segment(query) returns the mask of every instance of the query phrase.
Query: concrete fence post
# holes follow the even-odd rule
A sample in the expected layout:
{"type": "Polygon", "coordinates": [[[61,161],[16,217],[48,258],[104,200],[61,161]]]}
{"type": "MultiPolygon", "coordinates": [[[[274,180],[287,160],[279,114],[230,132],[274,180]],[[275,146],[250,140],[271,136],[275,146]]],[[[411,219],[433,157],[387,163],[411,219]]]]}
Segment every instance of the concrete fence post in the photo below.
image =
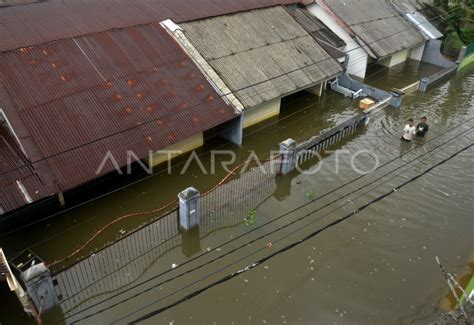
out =
{"type": "Polygon", "coordinates": [[[462,46],[459,54],[457,60],[457,62],[460,62],[464,60],[467,50],[467,46],[462,46]]]}
{"type": "Polygon", "coordinates": [[[60,207],[64,207],[66,204],[64,194],[63,192],[59,192],[58,194],[58,198],[60,205],[60,207]]]}
{"type": "Polygon", "coordinates": [[[392,97],[390,100],[390,104],[391,106],[396,108],[400,108],[402,103],[403,97],[399,92],[391,91],[391,95],[392,97]]]}
{"type": "Polygon", "coordinates": [[[421,92],[426,92],[428,87],[429,79],[425,77],[421,79],[420,82],[418,90],[421,92]]]}
{"type": "Polygon", "coordinates": [[[297,145],[296,141],[290,138],[280,143],[280,147],[281,163],[280,174],[285,175],[289,173],[295,169],[296,165],[296,145],[297,145]]]}
{"type": "Polygon", "coordinates": [[[27,291],[37,310],[40,314],[58,305],[58,300],[50,272],[43,262],[32,266],[25,271],[21,273],[21,277],[26,287],[27,291]]]}
{"type": "Polygon", "coordinates": [[[178,194],[179,202],[179,219],[181,228],[187,231],[199,225],[201,220],[200,201],[201,197],[200,192],[193,187],[189,187],[189,188],[183,191],[178,194]]]}

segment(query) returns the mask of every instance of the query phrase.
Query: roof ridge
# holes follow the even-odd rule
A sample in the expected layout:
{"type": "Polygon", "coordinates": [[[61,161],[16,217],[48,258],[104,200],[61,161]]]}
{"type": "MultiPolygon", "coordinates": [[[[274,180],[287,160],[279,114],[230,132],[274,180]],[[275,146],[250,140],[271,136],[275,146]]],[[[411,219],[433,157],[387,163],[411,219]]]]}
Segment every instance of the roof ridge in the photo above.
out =
{"type": "Polygon", "coordinates": [[[201,9],[194,7],[186,7],[186,4],[179,1],[159,0],[151,3],[137,3],[135,0],[102,0],[94,5],[83,4],[82,11],[89,12],[95,7],[97,12],[93,15],[84,15],[77,10],[78,4],[74,3],[75,7],[70,7],[72,2],[54,1],[39,2],[16,6],[0,7],[0,13],[5,11],[4,19],[0,18],[0,33],[5,39],[4,45],[0,44],[0,53],[7,52],[69,39],[76,37],[90,35],[108,31],[119,30],[157,23],[167,19],[171,19],[180,23],[246,11],[299,2],[303,0],[240,0],[236,3],[229,4],[214,0],[201,1],[201,9]],[[53,21],[47,17],[46,8],[39,11],[37,7],[33,12],[29,6],[50,6],[51,11],[59,15],[53,21]],[[106,19],[99,21],[95,18],[102,15],[106,19]],[[40,31],[44,34],[33,35],[32,31],[40,31]],[[42,19],[48,21],[50,25],[41,24],[42,19]],[[15,19],[8,20],[7,16],[15,16],[15,19]],[[113,1],[115,5],[104,8],[113,1]],[[21,18],[28,15],[28,19],[21,18]]]}

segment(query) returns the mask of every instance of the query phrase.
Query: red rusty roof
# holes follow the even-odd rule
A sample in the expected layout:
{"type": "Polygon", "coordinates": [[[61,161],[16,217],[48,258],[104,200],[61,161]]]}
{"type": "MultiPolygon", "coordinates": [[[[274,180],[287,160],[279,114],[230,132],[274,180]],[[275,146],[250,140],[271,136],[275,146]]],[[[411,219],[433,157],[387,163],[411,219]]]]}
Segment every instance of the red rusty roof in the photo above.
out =
{"type": "MultiPolygon", "coordinates": [[[[51,186],[56,184],[62,192],[98,177],[95,173],[109,149],[121,167],[126,164],[126,150],[132,150],[140,158],[148,157],[148,151],[161,149],[234,118],[236,114],[230,106],[226,105],[187,55],[158,23],[123,29],[103,32],[66,40],[0,53],[0,87],[3,83],[4,91],[0,88],[0,101],[7,117],[11,122],[31,160],[35,161],[51,156],[47,161],[47,166],[39,166],[44,182],[51,186]]],[[[114,169],[112,164],[108,164],[102,174],[114,169]]],[[[0,176],[0,182],[4,181],[7,175],[0,176]]]]}
{"type": "Polygon", "coordinates": [[[281,4],[288,4],[298,2],[300,0],[99,0],[50,0],[42,2],[16,6],[0,7],[0,51],[5,51],[93,33],[119,28],[127,27],[170,19],[178,23],[188,21],[281,4]]]}
{"type": "Polygon", "coordinates": [[[14,168],[15,172],[10,172],[1,177],[0,186],[0,215],[5,212],[18,208],[28,203],[27,196],[33,200],[37,200],[47,196],[49,192],[39,176],[31,166],[25,166],[27,160],[17,146],[13,138],[6,128],[0,124],[0,173],[8,172],[14,168]]]}

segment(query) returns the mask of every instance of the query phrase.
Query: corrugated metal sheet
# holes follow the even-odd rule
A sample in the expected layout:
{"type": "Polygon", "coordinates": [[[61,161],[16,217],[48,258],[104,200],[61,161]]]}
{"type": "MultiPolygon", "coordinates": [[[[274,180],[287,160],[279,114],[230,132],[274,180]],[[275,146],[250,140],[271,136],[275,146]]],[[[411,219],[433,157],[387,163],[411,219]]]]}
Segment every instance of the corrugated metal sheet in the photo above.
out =
{"type": "Polygon", "coordinates": [[[340,49],[346,45],[344,41],[341,39],[326,26],[318,19],[309,13],[307,9],[303,8],[298,8],[295,13],[294,18],[299,23],[316,39],[329,44],[333,46],[340,49]]]}
{"type": "Polygon", "coordinates": [[[161,0],[49,0],[43,2],[16,6],[4,7],[0,8],[0,51],[5,51],[88,34],[119,28],[127,27],[170,19],[176,22],[182,22],[270,6],[298,2],[297,0],[161,0]]]}
{"type": "Polygon", "coordinates": [[[5,281],[9,272],[7,264],[7,262],[4,257],[3,251],[1,249],[0,252],[0,281],[5,281]]]}
{"type": "Polygon", "coordinates": [[[384,0],[322,0],[331,10],[340,19],[351,28],[356,35],[366,43],[379,59],[389,56],[404,49],[411,48],[423,43],[425,40],[422,34],[418,30],[402,17],[388,1],[384,0]]]}
{"type": "Polygon", "coordinates": [[[0,7],[14,6],[19,5],[31,4],[31,3],[43,1],[41,0],[0,0],[0,7]]]}
{"type": "Polygon", "coordinates": [[[262,103],[310,86],[339,74],[342,70],[341,66],[324,51],[317,43],[293,18],[283,7],[274,7],[186,23],[180,25],[189,40],[217,72],[246,108],[255,106],[262,103]]]}
{"type": "Polygon", "coordinates": [[[437,8],[433,6],[433,2],[430,0],[392,0],[393,5],[403,14],[419,14],[425,17],[432,26],[440,33],[439,31],[443,31],[447,28],[441,16],[442,13],[437,8]]]}
{"type": "Polygon", "coordinates": [[[432,39],[437,39],[443,37],[443,34],[436,29],[426,18],[425,16],[418,12],[415,12],[411,13],[407,13],[406,15],[410,21],[412,21],[415,25],[418,28],[427,36],[432,39]]]}
{"type": "Polygon", "coordinates": [[[15,170],[14,172],[10,172],[0,177],[0,215],[6,212],[22,206],[28,203],[26,196],[30,196],[32,200],[38,200],[50,194],[42,180],[35,172],[33,168],[29,167],[25,167],[26,159],[23,154],[18,148],[9,132],[0,124],[0,173],[2,174],[11,170],[15,170]]]}
{"type": "Polygon", "coordinates": [[[391,0],[394,4],[404,12],[406,13],[418,11],[429,10],[433,10],[433,1],[431,0],[391,0]]]}
{"type": "MultiPolygon", "coordinates": [[[[5,105],[4,109],[15,129],[23,133],[19,138],[32,140],[26,151],[33,152],[37,149],[38,153],[29,158],[33,160],[56,155],[48,160],[48,168],[52,171],[59,190],[66,190],[96,178],[96,171],[107,152],[111,151],[120,166],[126,165],[126,150],[132,150],[140,158],[148,157],[148,151],[161,149],[236,117],[232,108],[225,104],[190,59],[158,23],[105,32],[7,52],[0,54],[0,84],[4,85],[7,94],[0,101],[5,105]]],[[[101,174],[113,170],[113,165],[109,163],[101,174]]]]}

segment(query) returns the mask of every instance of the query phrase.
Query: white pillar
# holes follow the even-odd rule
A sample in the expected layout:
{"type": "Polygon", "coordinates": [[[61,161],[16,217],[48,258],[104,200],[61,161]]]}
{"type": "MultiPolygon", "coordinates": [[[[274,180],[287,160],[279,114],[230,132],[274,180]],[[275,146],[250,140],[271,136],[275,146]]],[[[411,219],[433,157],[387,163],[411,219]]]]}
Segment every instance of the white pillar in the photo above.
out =
{"type": "Polygon", "coordinates": [[[54,307],[58,304],[58,300],[49,269],[45,265],[44,263],[40,263],[32,266],[28,269],[20,274],[23,280],[27,289],[28,294],[33,302],[36,308],[40,314],[54,307]]]}
{"type": "Polygon", "coordinates": [[[280,174],[285,175],[289,173],[295,169],[296,165],[296,141],[290,138],[280,143],[280,147],[281,163],[280,174]]]}
{"type": "Polygon", "coordinates": [[[181,228],[187,231],[199,225],[201,217],[200,214],[200,192],[193,187],[189,187],[189,188],[183,191],[178,194],[179,202],[179,219],[181,228]]]}

